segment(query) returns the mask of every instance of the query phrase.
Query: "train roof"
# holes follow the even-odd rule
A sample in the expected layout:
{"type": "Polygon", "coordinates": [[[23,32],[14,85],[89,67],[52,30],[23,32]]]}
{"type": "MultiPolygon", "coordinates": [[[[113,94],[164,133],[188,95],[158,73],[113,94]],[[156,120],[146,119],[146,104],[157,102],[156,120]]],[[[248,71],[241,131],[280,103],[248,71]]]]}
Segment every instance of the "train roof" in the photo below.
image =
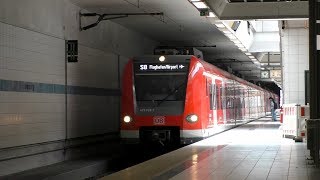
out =
{"type": "Polygon", "coordinates": [[[234,80],[240,83],[260,90],[266,91],[268,91],[252,83],[238,77],[217,67],[214,65],[207,62],[203,60],[201,60],[195,57],[203,66],[206,70],[210,70],[212,71],[216,74],[226,78],[234,80]]]}

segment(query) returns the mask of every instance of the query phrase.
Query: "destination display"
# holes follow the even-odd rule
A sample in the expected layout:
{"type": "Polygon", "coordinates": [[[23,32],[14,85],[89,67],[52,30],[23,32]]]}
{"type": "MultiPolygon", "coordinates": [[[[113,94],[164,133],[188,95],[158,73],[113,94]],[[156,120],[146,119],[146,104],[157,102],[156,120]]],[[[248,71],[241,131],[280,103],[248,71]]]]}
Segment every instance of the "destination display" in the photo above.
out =
{"type": "Polygon", "coordinates": [[[149,63],[135,63],[134,66],[135,72],[172,72],[187,72],[188,70],[188,63],[160,63],[162,64],[156,63],[153,64],[149,63]]]}

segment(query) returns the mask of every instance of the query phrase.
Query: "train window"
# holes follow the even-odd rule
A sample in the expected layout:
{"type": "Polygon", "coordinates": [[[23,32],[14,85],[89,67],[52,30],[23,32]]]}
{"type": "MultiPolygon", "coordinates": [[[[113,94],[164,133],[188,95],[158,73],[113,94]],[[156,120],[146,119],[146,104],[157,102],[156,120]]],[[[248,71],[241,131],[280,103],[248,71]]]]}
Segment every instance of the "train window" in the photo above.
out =
{"type": "Polygon", "coordinates": [[[186,89],[186,85],[187,77],[185,73],[181,73],[179,74],[163,74],[147,75],[141,74],[143,75],[136,75],[135,78],[135,85],[136,97],[137,101],[160,101],[164,100],[169,101],[184,101],[185,97],[186,89]]]}
{"type": "Polygon", "coordinates": [[[213,108],[213,103],[212,98],[213,100],[212,89],[212,84],[209,84],[209,98],[210,110],[214,109],[213,108]]]}
{"type": "Polygon", "coordinates": [[[210,79],[209,81],[206,77],[206,95],[208,96],[210,94],[211,90],[211,86],[210,79]]]}
{"type": "Polygon", "coordinates": [[[216,108],[216,85],[214,84],[210,84],[210,97],[209,95],[210,101],[209,99],[210,103],[210,108],[211,110],[215,110],[216,108]]]}
{"type": "Polygon", "coordinates": [[[232,97],[232,92],[230,87],[226,87],[226,108],[228,109],[232,108],[232,104],[231,100],[233,96],[232,97]]]}
{"type": "Polygon", "coordinates": [[[221,91],[220,89],[221,94],[221,98],[222,100],[221,99],[222,103],[222,109],[226,109],[226,96],[225,92],[226,94],[225,90],[226,91],[224,87],[221,87],[221,91]]]}
{"type": "Polygon", "coordinates": [[[220,84],[216,85],[218,86],[216,89],[216,94],[215,92],[217,106],[216,106],[218,110],[221,109],[221,90],[220,92],[221,88],[221,85],[220,84]]]}

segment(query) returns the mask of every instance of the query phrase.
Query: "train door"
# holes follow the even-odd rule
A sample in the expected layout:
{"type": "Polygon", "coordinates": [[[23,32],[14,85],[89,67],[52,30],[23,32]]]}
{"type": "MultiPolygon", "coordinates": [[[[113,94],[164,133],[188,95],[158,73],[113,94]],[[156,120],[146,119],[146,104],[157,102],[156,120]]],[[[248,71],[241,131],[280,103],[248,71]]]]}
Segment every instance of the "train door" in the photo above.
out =
{"type": "Polygon", "coordinates": [[[245,118],[245,91],[244,86],[241,85],[240,90],[241,95],[240,99],[241,103],[241,120],[243,121],[245,118]]]}
{"type": "Polygon", "coordinates": [[[215,90],[216,98],[216,108],[217,116],[216,116],[218,120],[218,125],[226,123],[224,121],[224,117],[222,105],[222,81],[217,79],[215,81],[216,89],[215,90]]]}
{"type": "Polygon", "coordinates": [[[226,85],[225,80],[224,78],[221,84],[221,91],[220,89],[221,97],[221,108],[223,116],[223,120],[224,124],[227,124],[226,109],[226,85]]]}
{"type": "Polygon", "coordinates": [[[209,103],[208,124],[208,128],[210,128],[214,127],[217,123],[215,109],[216,109],[215,106],[216,106],[214,92],[215,92],[215,88],[213,82],[212,84],[213,80],[211,78],[207,78],[206,82],[207,84],[207,91],[209,103]]]}
{"type": "Polygon", "coordinates": [[[225,96],[226,102],[226,120],[228,124],[231,124],[232,122],[233,114],[232,101],[233,95],[232,88],[233,84],[232,80],[227,79],[226,82],[225,86],[225,90],[226,98],[225,96]]]}
{"type": "Polygon", "coordinates": [[[236,81],[232,80],[231,89],[231,114],[230,112],[231,116],[231,120],[235,121],[234,122],[235,125],[236,123],[236,114],[235,99],[235,95],[236,97],[235,92],[235,82],[236,81]]]}
{"type": "Polygon", "coordinates": [[[241,97],[240,90],[240,83],[236,82],[235,81],[234,88],[234,111],[236,124],[241,123],[241,106],[240,95],[241,97]]]}

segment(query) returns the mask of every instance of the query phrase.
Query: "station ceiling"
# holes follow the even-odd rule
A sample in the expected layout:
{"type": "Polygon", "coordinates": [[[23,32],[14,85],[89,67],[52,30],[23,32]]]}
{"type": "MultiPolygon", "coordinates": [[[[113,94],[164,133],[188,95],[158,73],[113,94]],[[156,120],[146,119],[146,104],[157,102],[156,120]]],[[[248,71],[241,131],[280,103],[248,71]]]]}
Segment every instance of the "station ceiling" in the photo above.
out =
{"type": "MultiPolygon", "coordinates": [[[[101,0],[70,0],[75,4],[91,12],[100,13],[156,13],[163,12],[164,16],[130,16],[126,18],[114,19],[112,21],[143,34],[165,46],[192,46],[197,47],[204,53],[205,60],[217,65],[225,64],[233,69],[236,69],[249,80],[260,78],[260,70],[239,48],[215,26],[209,18],[200,15],[199,10],[189,0],[101,0]],[[199,47],[200,46],[209,46],[207,47],[199,47]]],[[[276,1],[271,3],[272,4],[281,2],[276,0],[226,0],[214,0],[216,1],[204,0],[220,19],[226,19],[235,18],[236,12],[227,14],[220,9],[217,3],[229,11],[227,5],[236,5],[241,4],[241,7],[254,3],[256,7],[263,8],[266,1],[270,6],[270,1],[276,1]]],[[[306,17],[305,6],[302,11],[297,11],[296,17],[306,17]]],[[[241,16],[245,12],[239,12],[240,19],[244,19],[247,15],[241,16]]],[[[300,5],[292,4],[295,9],[300,5]]],[[[290,10],[288,17],[292,17],[292,13],[290,10]]],[[[295,1],[298,3],[304,3],[301,1],[295,1]]],[[[259,8],[254,10],[259,12],[259,8]]],[[[281,18],[285,12],[281,13],[281,18]]],[[[256,17],[261,18],[261,14],[256,17]]],[[[254,20],[254,17],[249,18],[254,20]]]]}

